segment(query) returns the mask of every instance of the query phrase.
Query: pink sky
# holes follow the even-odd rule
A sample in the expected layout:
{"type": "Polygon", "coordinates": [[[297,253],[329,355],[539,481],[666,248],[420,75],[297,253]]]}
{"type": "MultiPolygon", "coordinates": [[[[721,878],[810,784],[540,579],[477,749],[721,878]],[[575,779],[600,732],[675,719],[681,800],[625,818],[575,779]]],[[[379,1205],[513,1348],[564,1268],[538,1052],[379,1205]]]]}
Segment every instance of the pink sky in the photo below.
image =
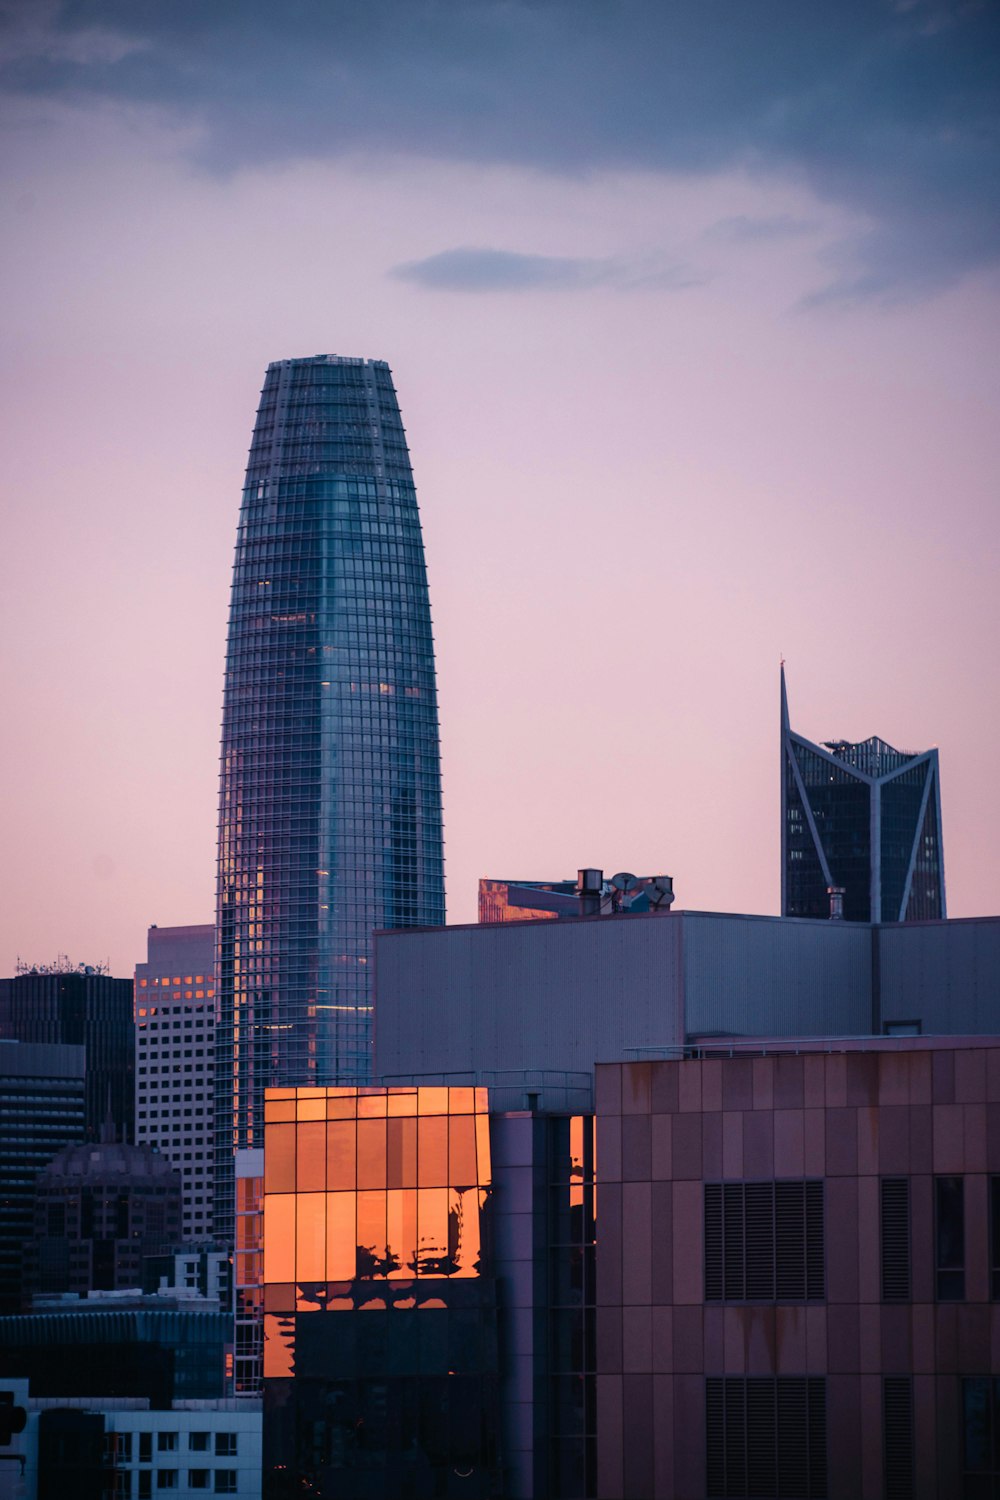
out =
{"type": "Polygon", "coordinates": [[[184,132],[152,111],[92,106],[22,109],[8,124],[2,369],[6,410],[2,662],[0,973],[62,953],[127,974],[144,955],[145,927],[213,919],[218,736],[229,577],[244,462],[266,362],[321,352],[386,358],[394,371],[421,503],[439,670],[449,920],[474,920],[477,877],[565,878],[583,864],[673,874],[680,908],[778,911],[778,661],[786,656],[793,727],[813,738],[882,736],[904,750],[940,746],[949,915],[1000,912],[998,473],[998,276],[982,269],[927,297],[805,307],[836,245],[867,227],[861,210],[821,198],[792,174],[613,169],[555,177],[534,167],[355,154],[211,173],[193,163],[184,132]],[[610,265],[592,285],[453,291],[388,274],[460,245],[610,265]],[[714,226],[735,219],[776,226],[774,234],[729,237],[714,226]]]}

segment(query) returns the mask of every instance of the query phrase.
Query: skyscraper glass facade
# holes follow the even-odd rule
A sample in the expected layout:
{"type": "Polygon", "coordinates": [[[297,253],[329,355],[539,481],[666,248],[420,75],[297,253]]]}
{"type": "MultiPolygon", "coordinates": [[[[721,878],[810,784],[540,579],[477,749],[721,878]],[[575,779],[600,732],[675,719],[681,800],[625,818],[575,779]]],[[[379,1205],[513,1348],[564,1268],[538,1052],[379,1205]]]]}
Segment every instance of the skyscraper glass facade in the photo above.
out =
{"type": "Polygon", "coordinates": [[[249,459],[236,549],[226,671],[222,737],[217,926],[219,1005],[216,1077],[217,1229],[232,1233],[233,1149],[260,1145],[264,1086],[364,1083],[371,1071],[371,931],[380,927],[440,924],[445,920],[437,701],[427,583],[417,503],[405,438],[389,366],[380,361],[321,356],[273,363],[267,370],[249,459]]]}
{"type": "Polygon", "coordinates": [[[486,1089],[470,1087],[271,1090],[267,1096],[263,1223],[265,1495],[276,1498],[301,1491],[350,1497],[441,1495],[499,1496],[497,1301],[487,1226],[492,1173],[486,1089]]]}
{"type": "Polygon", "coordinates": [[[938,755],[934,749],[917,755],[899,751],[876,736],[858,743],[840,740],[815,744],[791,731],[782,674],[782,915],[825,918],[831,915],[831,889],[841,892],[843,918],[867,923],[940,919],[946,916],[941,828],[938,755]]]}

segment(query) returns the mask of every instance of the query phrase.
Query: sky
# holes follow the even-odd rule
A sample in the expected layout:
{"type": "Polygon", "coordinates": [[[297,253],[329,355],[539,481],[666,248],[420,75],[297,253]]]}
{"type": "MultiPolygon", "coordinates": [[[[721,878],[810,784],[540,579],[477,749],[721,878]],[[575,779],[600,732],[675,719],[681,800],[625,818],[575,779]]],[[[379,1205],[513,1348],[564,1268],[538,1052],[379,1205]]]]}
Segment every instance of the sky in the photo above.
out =
{"type": "Polygon", "coordinates": [[[520,0],[75,0],[0,4],[1,384],[5,417],[0,670],[0,972],[63,954],[126,974],[143,958],[146,927],[213,920],[219,729],[228,594],[243,469],[264,370],[269,360],[323,353],[387,359],[394,371],[421,503],[439,673],[449,921],[474,921],[478,877],[565,878],[584,865],[673,875],[679,908],[779,911],[778,670],[785,657],[793,728],[817,740],[878,734],[902,749],[940,748],[949,915],[1000,912],[998,477],[1000,453],[1000,7],[988,0],[520,0]]]}

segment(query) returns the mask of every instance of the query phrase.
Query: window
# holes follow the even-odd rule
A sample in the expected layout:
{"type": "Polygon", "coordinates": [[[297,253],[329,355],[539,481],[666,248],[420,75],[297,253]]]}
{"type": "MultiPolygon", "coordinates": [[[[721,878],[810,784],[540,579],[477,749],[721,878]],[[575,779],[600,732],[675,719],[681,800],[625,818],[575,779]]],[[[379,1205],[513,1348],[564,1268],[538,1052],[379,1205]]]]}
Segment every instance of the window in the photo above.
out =
{"type": "Polygon", "coordinates": [[[824,1183],[781,1181],[757,1183],[706,1183],[704,1192],[705,1300],[756,1301],[792,1301],[823,1300],[825,1293],[824,1183]]]}
{"type": "Polygon", "coordinates": [[[210,1444],[210,1433],[206,1431],[190,1431],[188,1438],[189,1451],[208,1451],[210,1444]]]}
{"type": "Polygon", "coordinates": [[[152,1494],[152,1472],[149,1470],[140,1470],[137,1475],[137,1500],[151,1500],[152,1494]]]}
{"type": "Polygon", "coordinates": [[[1000,1424],[997,1419],[1000,1400],[1000,1380],[988,1377],[966,1378],[962,1381],[963,1429],[963,1496],[994,1495],[1000,1476],[1000,1424]]]}
{"type": "Polygon", "coordinates": [[[914,1489],[914,1442],[912,1396],[912,1380],[909,1376],[885,1377],[883,1384],[883,1452],[885,1500],[912,1500],[914,1489]]]}
{"type": "Polygon", "coordinates": [[[192,1489],[209,1489],[211,1471],[208,1469],[193,1469],[189,1471],[189,1487],[192,1489]]]}
{"type": "Polygon", "coordinates": [[[794,1496],[798,1500],[824,1500],[827,1494],[826,1455],[826,1383],[823,1377],[709,1377],[706,1381],[706,1492],[709,1497],[794,1496]]]}
{"type": "Polygon", "coordinates": [[[235,1494],[237,1490],[237,1470],[216,1470],[214,1490],[216,1494],[235,1494]]]}
{"type": "Polygon", "coordinates": [[[174,1489],[178,1488],[178,1471],[175,1469],[160,1469],[157,1473],[157,1488],[162,1490],[167,1489],[174,1489]]]}
{"type": "Polygon", "coordinates": [[[175,1431],[160,1431],[157,1435],[157,1450],[160,1452],[167,1452],[176,1451],[178,1446],[178,1433],[175,1431]]]}
{"type": "Polygon", "coordinates": [[[237,1433],[221,1432],[215,1435],[215,1456],[237,1456],[237,1433]]]}
{"type": "Polygon", "coordinates": [[[935,1178],[936,1291],[938,1300],[945,1301],[965,1300],[964,1180],[960,1175],[935,1178]]]}
{"type": "Polygon", "coordinates": [[[152,1432],[141,1432],[139,1435],[139,1463],[152,1463],[152,1432]]]}
{"type": "Polygon", "coordinates": [[[920,1019],[910,1020],[888,1021],[883,1024],[883,1034],[890,1037],[911,1036],[918,1036],[922,1034],[922,1024],[920,1019]]]}
{"type": "Polygon", "coordinates": [[[882,1298],[886,1301],[909,1301],[911,1294],[910,1243],[910,1186],[908,1178],[882,1178],[880,1185],[881,1269],[882,1298]]]}

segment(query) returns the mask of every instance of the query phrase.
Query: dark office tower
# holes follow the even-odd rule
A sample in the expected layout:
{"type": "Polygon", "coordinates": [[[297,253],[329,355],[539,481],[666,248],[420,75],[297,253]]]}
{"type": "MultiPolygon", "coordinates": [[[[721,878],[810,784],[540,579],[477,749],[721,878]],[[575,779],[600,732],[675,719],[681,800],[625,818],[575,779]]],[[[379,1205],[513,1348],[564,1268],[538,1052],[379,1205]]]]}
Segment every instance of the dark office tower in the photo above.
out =
{"type": "Polygon", "coordinates": [[[37,1174],[66,1146],[84,1141],[84,1095],[85,1053],[83,1047],[0,1041],[0,1313],[18,1312],[23,1288],[23,1248],[32,1231],[34,1197],[37,1174]]]}
{"type": "Polygon", "coordinates": [[[438,722],[430,612],[416,493],[390,369],[381,361],[319,356],[273,363],[267,370],[248,463],[235,558],[223,713],[217,915],[218,1013],[216,1079],[217,1229],[232,1231],[233,1149],[261,1145],[264,1086],[364,1083],[370,1075],[372,1030],[371,934],[374,929],[443,923],[444,897],[438,722]]]}
{"type": "Polygon", "coordinates": [[[0,1037],[26,1042],[83,1046],[86,1050],[86,1139],[100,1141],[109,1110],[117,1140],[134,1140],[135,1029],[133,1015],[133,987],[131,979],[115,979],[96,967],[74,966],[61,959],[48,966],[33,968],[21,967],[15,978],[0,979],[0,1037]]]}
{"type": "Polygon", "coordinates": [[[790,730],[784,668],[781,675],[782,915],[818,918],[836,917],[863,922],[894,922],[942,919],[946,916],[938,754],[936,749],[916,754],[898,751],[876,736],[857,744],[840,740],[816,744],[790,730]]]}

